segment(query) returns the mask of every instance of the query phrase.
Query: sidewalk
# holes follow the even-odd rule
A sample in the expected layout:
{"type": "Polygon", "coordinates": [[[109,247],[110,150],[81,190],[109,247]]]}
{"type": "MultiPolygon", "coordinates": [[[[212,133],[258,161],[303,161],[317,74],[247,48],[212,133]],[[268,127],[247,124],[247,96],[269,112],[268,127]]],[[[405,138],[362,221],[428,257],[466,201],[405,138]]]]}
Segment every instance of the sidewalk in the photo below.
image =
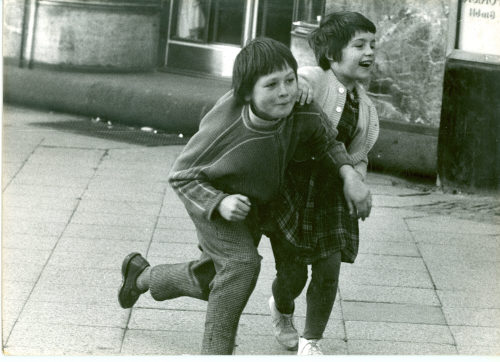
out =
{"type": "MultiPolygon", "coordinates": [[[[121,281],[120,267],[123,257],[131,251],[140,251],[153,263],[185,261],[198,255],[194,228],[181,203],[165,181],[166,174],[182,147],[182,139],[172,136],[151,134],[113,125],[103,125],[91,134],[76,124],[89,124],[89,118],[34,110],[6,105],[4,109],[3,150],[2,320],[4,353],[12,355],[166,355],[198,354],[203,330],[205,302],[184,298],[158,303],[145,294],[132,310],[122,310],[117,304],[117,288],[121,281]]],[[[443,194],[427,186],[415,185],[391,176],[371,173],[368,178],[374,197],[374,208],[369,219],[361,224],[361,250],[355,265],[343,264],[338,297],[323,342],[324,353],[334,355],[380,354],[495,355],[500,354],[500,255],[499,202],[487,197],[443,194]]],[[[274,271],[272,253],[268,240],[264,238],[258,248],[264,258],[258,283],[241,319],[236,353],[242,355],[291,355],[274,341],[267,304],[274,271]]],[[[298,298],[296,323],[300,329],[304,326],[305,295],[298,298]]]]}

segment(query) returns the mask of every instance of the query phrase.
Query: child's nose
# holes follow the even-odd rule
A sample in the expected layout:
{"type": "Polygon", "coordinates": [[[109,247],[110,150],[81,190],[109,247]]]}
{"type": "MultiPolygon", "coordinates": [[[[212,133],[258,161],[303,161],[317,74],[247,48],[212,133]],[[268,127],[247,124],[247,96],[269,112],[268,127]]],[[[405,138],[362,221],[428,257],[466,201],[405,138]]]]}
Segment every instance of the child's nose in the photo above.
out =
{"type": "Polygon", "coordinates": [[[281,83],[279,90],[280,97],[281,96],[285,96],[289,94],[289,90],[286,84],[285,83],[281,83]]]}
{"type": "Polygon", "coordinates": [[[374,54],[374,50],[371,45],[369,45],[365,47],[365,53],[366,55],[370,55],[374,54]]]}

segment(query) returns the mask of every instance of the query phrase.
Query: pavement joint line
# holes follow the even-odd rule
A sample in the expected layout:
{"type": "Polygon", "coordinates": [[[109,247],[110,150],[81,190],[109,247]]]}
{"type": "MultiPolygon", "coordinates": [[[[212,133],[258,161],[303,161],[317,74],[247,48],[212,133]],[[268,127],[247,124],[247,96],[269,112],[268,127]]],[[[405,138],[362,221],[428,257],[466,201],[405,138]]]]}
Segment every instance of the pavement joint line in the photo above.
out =
{"type": "MultiPolygon", "coordinates": [[[[2,193],[6,191],[7,188],[13,181],[21,171],[26,164],[29,159],[36,151],[41,145],[42,143],[45,139],[45,137],[43,137],[41,141],[37,144],[26,158],[27,159],[23,160],[19,168],[2,189],[2,193]]],[[[3,162],[4,162],[3,158],[2,161],[3,162]]]]}
{"type": "Polygon", "coordinates": [[[400,340],[380,339],[367,339],[351,338],[353,339],[349,339],[349,341],[363,341],[384,342],[409,343],[428,344],[446,346],[452,346],[456,348],[456,345],[448,343],[428,342],[430,341],[422,342],[418,342],[407,340],[400,340]]]}
{"type": "MultiPolygon", "coordinates": [[[[96,175],[98,166],[97,165],[93,174],[89,179],[88,183],[80,195],[81,196],[77,198],[77,202],[71,214],[68,219],[64,228],[58,236],[56,241],[45,262],[37,278],[34,282],[32,287],[18,314],[16,319],[12,325],[8,335],[3,343],[4,347],[8,345],[9,340],[15,327],[19,320],[20,316],[24,310],[34,290],[39,282],[41,277],[57,247],[64,233],[71,221],[78,208],[80,202],[83,195],[88,188],[92,180],[96,175]]],[[[98,164],[99,165],[107,154],[107,151],[105,151],[99,160],[98,164]]],[[[25,163],[24,162],[20,169],[21,170],[25,163]]],[[[34,148],[37,149],[40,143],[34,148]]],[[[30,156],[35,152],[33,151],[30,156]]]]}
{"type": "Polygon", "coordinates": [[[410,218],[403,218],[403,222],[404,222],[409,233],[416,246],[417,251],[424,265],[427,272],[429,278],[433,286],[434,293],[439,303],[439,307],[444,318],[445,324],[447,329],[450,334],[453,341],[453,344],[452,344],[458,353],[458,345],[454,335],[450,327],[449,322],[443,310],[443,302],[440,297],[438,292],[437,294],[438,289],[423,255],[421,249],[420,245],[415,238],[407,221],[410,218]]]}
{"type": "Polygon", "coordinates": [[[48,145],[41,145],[40,144],[41,148],[56,149],[66,149],[85,150],[95,150],[104,152],[109,151],[109,148],[89,147],[84,147],[68,146],[48,145]]]}
{"type": "MultiPolygon", "coordinates": [[[[150,238],[145,254],[146,258],[147,258],[156,233],[155,232],[157,229],[164,206],[164,204],[168,194],[168,184],[165,184],[164,187],[162,200],[160,208],[156,217],[155,223],[152,229],[153,231],[150,238]]],[[[123,353],[123,348],[125,340],[125,336],[128,329],[129,331],[129,325],[132,313],[133,307],[132,307],[128,315],[123,332],[119,350],[119,353],[123,353]]]]}

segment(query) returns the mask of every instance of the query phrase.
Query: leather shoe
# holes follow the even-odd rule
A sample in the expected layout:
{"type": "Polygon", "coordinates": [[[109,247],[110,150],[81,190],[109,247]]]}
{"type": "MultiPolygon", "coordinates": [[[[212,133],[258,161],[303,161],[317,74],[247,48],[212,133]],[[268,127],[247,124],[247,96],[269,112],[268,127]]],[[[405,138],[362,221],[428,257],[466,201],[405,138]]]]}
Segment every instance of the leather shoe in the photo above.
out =
{"type": "Polygon", "coordinates": [[[138,277],[144,270],[144,269],[150,265],[145,258],[142,257],[140,253],[135,252],[126,256],[122,264],[122,283],[119,289],[118,298],[119,303],[122,308],[131,308],[135,304],[142,292],[137,288],[136,283],[138,277]]]}

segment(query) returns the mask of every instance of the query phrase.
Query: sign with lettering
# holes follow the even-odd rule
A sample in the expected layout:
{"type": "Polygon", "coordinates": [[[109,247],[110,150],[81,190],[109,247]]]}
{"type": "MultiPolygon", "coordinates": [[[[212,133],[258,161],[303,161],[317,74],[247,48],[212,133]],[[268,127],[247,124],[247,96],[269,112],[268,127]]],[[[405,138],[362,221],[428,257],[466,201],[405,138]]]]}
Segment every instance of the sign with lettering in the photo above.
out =
{"type": "Polygon", "coordinates": [[[500,55],[500,0],[459,0],[461,3],[461,9],[458,38],[458,49],[475,53],[500,55]]]}

